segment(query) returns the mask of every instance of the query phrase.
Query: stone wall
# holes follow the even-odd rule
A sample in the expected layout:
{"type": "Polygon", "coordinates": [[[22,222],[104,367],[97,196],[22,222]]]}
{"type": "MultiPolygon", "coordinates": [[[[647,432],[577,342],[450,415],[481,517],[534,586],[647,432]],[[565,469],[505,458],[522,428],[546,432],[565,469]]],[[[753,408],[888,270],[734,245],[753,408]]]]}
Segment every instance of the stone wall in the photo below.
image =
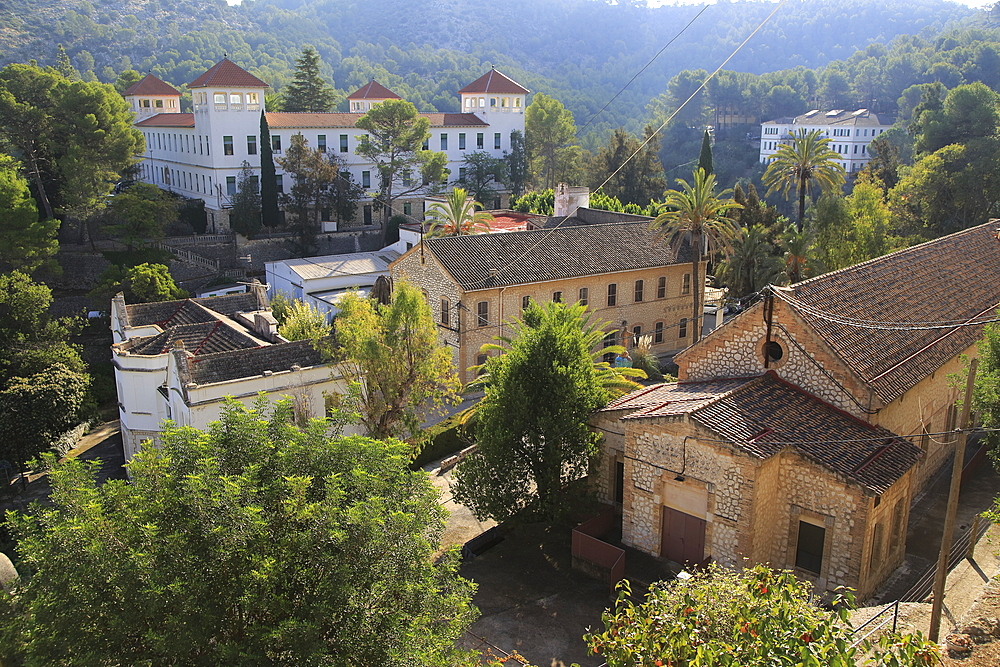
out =
{"type": "Polygon", "coordinates": [[[835,355],[789,307],[779,300],[775,300],[771,339],[781,346],[783,358],[764,367],[763,350],[767,337],[763,303],[759,303],[713,332],[698,345],[684,351],[674,358],[679,367],[679,378],[683,380],[704,380],[725,377],[755,376],[772,369],[781,377],[854,416],[868,418],[864,409],[868,400],[868,387],[835,355]]]}
{"type": "Polygon", "coordinates": [[[635,326],[641,327],[641,334],[654,333],[658,322],[663,323],[663,342],[653,345],[653,353],[663,354],[685,347],[693,336],[692,315],[692,294],[682,294],[683,275],[689,272],[688,265],[675,265],[597,276],[588,276],[465,292],[459,287],[429,253],[422,253],[420,247],[415,247],[395,263],[391,271],[394,277],[407,276],[411,282],[425,290],[436,319],[441,322],[442,298],[448,299],[451,314],[449,319],[451,328],[459,328],[461,334],[441,327],[443,343],[459,346],[455,358],[463,382],[471,381],[472,374],[464,370],[476,364],[481,345],[494,342],[497,336],[514,334],[507,321],[520,315],[524,296],[540,303],[551,301],[559,291],[564,302],[577,302],[582,287],[588,290],[588,306],[593,322],[602,322],[604,331],[625,329],[630,334],[635,326]],[[487,302],[488,324],[479,326],[477,305],[481,302],[487,302]],[[614,283],[617,287],[616,305],[608,306],[608,285],[614,283]],[[667,277],[665,298],[656,298],[659,277],[667,277]],[[635,282],[643,279],[643,301],[635,302],[635,282]],[[683,317],[689,320],[685,336],[681,338],[678,324],[683,317]]]}

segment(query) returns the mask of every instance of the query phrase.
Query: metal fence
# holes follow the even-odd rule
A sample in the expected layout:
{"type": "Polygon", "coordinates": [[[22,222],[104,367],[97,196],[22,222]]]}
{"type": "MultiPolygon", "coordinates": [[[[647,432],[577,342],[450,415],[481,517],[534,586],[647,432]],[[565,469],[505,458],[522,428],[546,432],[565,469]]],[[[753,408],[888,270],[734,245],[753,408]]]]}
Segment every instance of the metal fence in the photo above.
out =
{"type": "MultiPolygon", "coordinates": [[[[991,525],[989,521],[975,521],[970,530],[964,532],[952,545],[948,563],[949,572],[968,556],[970,550],[988,530],[991,525]]],[[[911,589],[899,599],[903,602],[919,602],[924,600],[932,591],[937,566],[936,561],[921,577],[911,589]]]]}

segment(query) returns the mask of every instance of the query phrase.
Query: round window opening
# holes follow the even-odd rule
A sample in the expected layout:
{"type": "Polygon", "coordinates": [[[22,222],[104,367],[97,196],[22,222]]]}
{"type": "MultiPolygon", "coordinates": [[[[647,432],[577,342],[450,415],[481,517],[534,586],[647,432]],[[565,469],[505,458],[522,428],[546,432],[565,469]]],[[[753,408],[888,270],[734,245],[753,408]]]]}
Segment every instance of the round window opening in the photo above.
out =
{"type": "Polygon", "coordinates": [[[765,342],[764,349],[764,355],[767,362],[772,363],[780,361],[783,357],[784,353],[782,346],[776,341],[771,341],[765,342]]]}

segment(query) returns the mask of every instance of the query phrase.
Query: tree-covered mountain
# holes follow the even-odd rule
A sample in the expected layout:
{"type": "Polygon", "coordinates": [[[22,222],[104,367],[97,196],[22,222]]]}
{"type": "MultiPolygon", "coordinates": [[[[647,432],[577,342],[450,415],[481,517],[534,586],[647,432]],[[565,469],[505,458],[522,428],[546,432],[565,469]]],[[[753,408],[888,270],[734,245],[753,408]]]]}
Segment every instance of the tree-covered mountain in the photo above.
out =
{"type": "MultiPolygon", "coordinates": [[[[455,91],[493,64],[533,90],[549,93],[565,102],[581,125],[702,9],[696,6],[647,7],[639,2],[606,3],[593,0],[467,0],[248,0],[233,8],[220,0],[0,0],[0,65],[37,59],[40,64],[53,64],[60,43],[84,76],[111,82],[123,69],[147,70],[180,87],[226,55],[270,83],[278,92],[290,79],[294,62],[304,44],[313,44],[325,62],[325,72],[341,92],[348,92],[374,76],[425,110],[458,110],[455,91]]],[[[789,0],[726,67],[756,74],[798,67],[818,68],[833,60],[848,58],[872,42],[888,43],[900,34],[933,37],[949,26],[970,25],[977,20],[974,10],[945,0],[789,0]]],[[[666,90],[668,81],[681,70],[703,68],[711,72],[775,9],[775,3],[762,1],[724,2],[709,6],[590,128],[605,133],[621,124],[636,131],[647,116],[646,103],[666,90]]]]}

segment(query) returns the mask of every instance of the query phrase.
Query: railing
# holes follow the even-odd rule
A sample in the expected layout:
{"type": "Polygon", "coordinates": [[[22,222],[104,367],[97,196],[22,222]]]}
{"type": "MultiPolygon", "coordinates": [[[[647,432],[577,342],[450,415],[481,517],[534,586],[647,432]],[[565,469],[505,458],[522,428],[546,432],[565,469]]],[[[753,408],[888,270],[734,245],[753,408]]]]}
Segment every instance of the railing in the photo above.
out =
{"type": "Polygon", "coordinates": [[[896,633],[897,627],[900,601],[897,600],[887,605],[870,619],[854,630],[852,634],[856,636],[862,635],[851,643],[851,648],[855,648],[881,629],[885,627],[888,623],[892,622],[892,633],[896,633]],[[860,634],[867,629],[863,635],[860,634]]]}
{"type": "MultiPolygon", "coordinates": [[[[953,543],[949,556],[948,567],[949,572],[968,556],[970,550],[988,530],[992,524],[988,521],[983,520],[974,522],[973,527],[961,535],[953,543]]],[[[910,590],[899,599],[903,602],[919,602],[925,599],[931,593],[936,572],[937,566],[936,563],[927,570],[910,590]]]]}
{"type": "Polygon", "coordinates": [[[572,554],[574,561],[578,559],[594,565],[598,568],[607,572],[611,591],[613,593],[618,582],[624,578],[625,560],[625,551],[598,538],[611,530],[616,511],[611,507],[573,529],[572,534],[572,554]]]}
{"type": "Polygon", "coordinates": [[[217,272],[221,269],[219,260],[207,258],[186,250],[168,245],[160,241],[154,241],[151,245],[155,247],[171,253],[180,260],[190,264],[217,272]]]}
{"type": "Polygon", "coordinates": [[[225,243],[233,243],[235,238],[234,234],[204,234],[198,235],[175,237],[170,237],[163,241],[169,245],[203,245],[225,243]]]}

